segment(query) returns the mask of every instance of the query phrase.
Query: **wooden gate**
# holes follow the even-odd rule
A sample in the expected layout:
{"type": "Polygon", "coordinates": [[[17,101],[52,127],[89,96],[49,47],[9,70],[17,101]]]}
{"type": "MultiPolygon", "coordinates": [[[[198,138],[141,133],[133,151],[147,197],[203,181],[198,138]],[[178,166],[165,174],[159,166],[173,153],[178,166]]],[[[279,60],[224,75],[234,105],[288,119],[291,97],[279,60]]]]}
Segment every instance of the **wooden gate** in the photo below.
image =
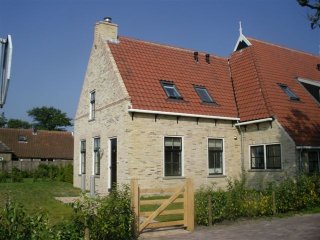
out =
{"type": "Polygon", "coordinates": [[[135,178],[131,182],[132,201],[132,205],[136,218],[136,222],[137,232],[140,233],[145,229],[150,228],[157,228],[177,226],[181,226],[185,227],[189,231],[194,231],[194,198],[193,185],[191,179],[186,179],[185,183],[175,188],[157,189],[140,189],[138,182],[135,178]],[[167,221],[154,221],[157,216],[170,215],[175,214],[183,214],[183,220],[167,221]],[[141,195],[168,195],[169,193],[173,194],[169,197],[164,199],[159,199],[145,200],[141,199],[141,195]],[[154,211],[140,211],[142,205],[158,205],[159,207],[154,211]],[[171,203],[182,203],[182,208],[170,210],[165,210],[171,203]]]}

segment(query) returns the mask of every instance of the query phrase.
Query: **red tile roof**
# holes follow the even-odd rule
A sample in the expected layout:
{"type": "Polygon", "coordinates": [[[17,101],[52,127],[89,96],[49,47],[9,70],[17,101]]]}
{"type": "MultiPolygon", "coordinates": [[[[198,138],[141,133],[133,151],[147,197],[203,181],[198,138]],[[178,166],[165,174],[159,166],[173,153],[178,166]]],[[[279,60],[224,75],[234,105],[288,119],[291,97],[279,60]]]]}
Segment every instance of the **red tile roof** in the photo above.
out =
{"type": "Polygon", "coordinates": [[[132,39],[120,36],[119,43],[108,43],[120,73],[130,97],[133,109],[225,117],[240,117],[241,122],[272,117],[276,118],[293,139],[297,145],[312,146],[320,146],[320,109],[318,104],[297,80],[298,77],[320,82],[320,72],[316,67],[320,62],[320,57],[249,38],[252,46],[233,53],[230,58],[230,66],[227,59],[214,56],[210,56],[210,63],[205,62],[205,53],[198,53],[199,62],[194,60],[194,51],[132,39]],[[184,100],[176,100],[168,99],[160,83],[160,80],[173,81],[184,100]],[[217,104],[206,104],[202,103],[194,88],[194,85],[205,86],[217,104]],[[291,101],[278,84],[285,84],[299,97],[301,101],[291,101]]]}
{"type": "Polygon", "coordinates": [[[0,128],[0,141],[6,145],[13,153],[13,154],[19,158],[42,158],[65,159],[73,160],[73,136],[71,132],[50,131],[38,130],[36,135],[33,134],[31,129],[20,129],[0,128]],[[26,137],[26,141],[19,141],[19,136],[26,137]]]}
{"type": "Polygon", "coordinates": [[[231,67],[235,88],[236,98],[239,109],[239,114],[241,121],[245,121],[272,116],[276,118],[294,140],[296,145],[311,146],[320,146],[320,106],[304,87],[297,80],[297,78],[304,78],[310,80],[316,81],[320,83],[320,71],[316,68],[320,61],[320,57],[253,39],[248,38],[252,45],[240,51],[234,53],[231,57],[231,67]],[[279,87],[279,83],[287,85],[300,99],[300,101],[290,100],[284,91],[279,87]]]}
{"type": "Polygon", "coordinates": [[[112,43],[108,43],[132,102],[132,108],[136,109],[169,112],[215,116],[230,117],[237,118],[237,111],[231,81],[229,77],[229,72],[227,59],[210,56],[210,64],[205,61],[205,53],[199,53],[199,63],[194,60],[194,51],[157,44],[123,37],[121,37],[118,44],[112,43]],[[176,100],[168,99],[160,83],[160,80],[173,81],[183,98],[183,100],[176,100]],[[203,104],[195,90],[193,85],[200,85],[206,87],[208,91],[217,103],[216,105],[212,104],[203,104]]]}

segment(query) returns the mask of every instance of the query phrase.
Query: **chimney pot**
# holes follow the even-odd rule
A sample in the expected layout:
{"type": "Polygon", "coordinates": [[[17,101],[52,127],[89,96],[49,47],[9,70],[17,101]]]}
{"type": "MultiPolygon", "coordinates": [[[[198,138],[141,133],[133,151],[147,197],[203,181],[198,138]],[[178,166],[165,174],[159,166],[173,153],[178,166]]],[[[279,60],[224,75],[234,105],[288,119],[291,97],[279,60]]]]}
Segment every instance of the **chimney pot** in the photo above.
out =
{"type": "Polygon", "coordinates": [[[112,23],[112,18],[110,17],[104,17],[104,21],[110,23],[112,23]]]}

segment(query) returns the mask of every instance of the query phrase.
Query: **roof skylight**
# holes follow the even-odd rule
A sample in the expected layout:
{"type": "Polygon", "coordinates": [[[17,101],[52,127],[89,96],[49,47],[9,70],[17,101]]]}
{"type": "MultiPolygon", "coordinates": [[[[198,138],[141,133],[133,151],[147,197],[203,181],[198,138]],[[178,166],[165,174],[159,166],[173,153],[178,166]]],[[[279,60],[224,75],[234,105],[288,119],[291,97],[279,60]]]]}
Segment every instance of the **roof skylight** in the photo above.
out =
{"type": "Polygon", "coordinates": [[[279,84],[279,85],[283,91],[287,94],[290,99],[291,100],[295,100],[299,101],[300,100],[299,98],[287,85],[283,84],[279,84]]]}
{"type": "Polygon", "coordinates": [[[213,99],[212,98],[209,94],[206,88],[201,86],[194,86],[195,89],[200,98],[201,98],[202,102],[209,103],[214,103],[213,99]]]}
{"type": "Polygon", "coordinates": [[[177,89],[174,83],[170,82],[161,81],[161,84],[165,92],[168,97],[168,98],[177,99],[182,99],[182,97],[178,90],[177,89]]]}

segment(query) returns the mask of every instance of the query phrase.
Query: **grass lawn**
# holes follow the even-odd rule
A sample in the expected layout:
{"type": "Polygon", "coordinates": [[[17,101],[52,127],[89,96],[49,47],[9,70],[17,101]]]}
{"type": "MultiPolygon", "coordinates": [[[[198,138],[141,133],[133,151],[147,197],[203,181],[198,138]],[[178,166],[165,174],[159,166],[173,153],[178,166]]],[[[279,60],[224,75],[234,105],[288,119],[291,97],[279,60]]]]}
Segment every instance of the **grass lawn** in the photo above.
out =
{"type": "Polygon", "coordinates": [[[0,183],[0,207],[3,208],[8,198],[9,198],[14,202],[23,205],[24,209],[29,213],[32,214],[36,212],[43,211],[47,213],[50,221],[53,224],[57,223],[63,219],[69,219],[73,211],[71,206],[64,204],[61,202],[54,199],[54,197],[66,197],[79,196],[80,190],[75,188],[69,183],[54,181],[41,181],[33,182],[33,179],[24,179],[24,181],[19,183],[10,183],[12,182],[4,183],[0,183]]]}

